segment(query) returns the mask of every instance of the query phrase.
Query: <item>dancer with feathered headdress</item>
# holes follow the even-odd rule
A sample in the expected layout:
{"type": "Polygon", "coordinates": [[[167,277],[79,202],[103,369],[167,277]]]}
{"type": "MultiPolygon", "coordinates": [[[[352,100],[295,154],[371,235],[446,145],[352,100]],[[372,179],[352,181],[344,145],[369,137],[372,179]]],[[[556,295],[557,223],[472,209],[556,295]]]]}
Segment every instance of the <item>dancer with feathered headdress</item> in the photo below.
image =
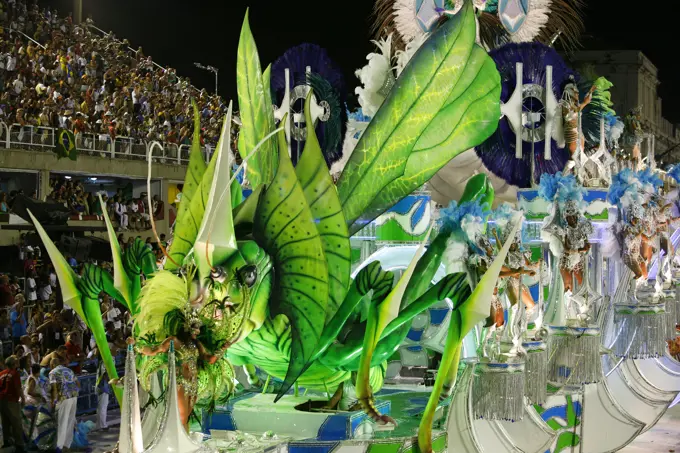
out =
{"type": "Polygon", "coordinates": [[[579,184],[574,175],[563,175],[559,172],[554,175],[544,174],[541,178],[538,192],[541,197],[553,203],[553,211],[551,216],[547,217],[542,228],[542,235],[548,242],[554,256],[558,259],[565,292],[574,291],[574,278],[579,287],[582,283],[585,264],[585,257],[590,248],[589,239],[593,232],[592,223],[585,216],[584,194],[588,192],[579,184]]]}
{"type": "Polygon", "coordinates": [[[643,241],[648,242],[653,239],[646,234],[645,221],[645,211],[644,207],[649,201],[653,192],[649,190],[649,180],[645,183],[640,179],[639,174],[629,169],[625,169],[614,176],[607,198],[610,203],[618,207],[619,219],[613,226],[613,230],[623,263],[633,272],[637,288],[645,284],[648,277],[648,263],[643,254],[643,241]]]}

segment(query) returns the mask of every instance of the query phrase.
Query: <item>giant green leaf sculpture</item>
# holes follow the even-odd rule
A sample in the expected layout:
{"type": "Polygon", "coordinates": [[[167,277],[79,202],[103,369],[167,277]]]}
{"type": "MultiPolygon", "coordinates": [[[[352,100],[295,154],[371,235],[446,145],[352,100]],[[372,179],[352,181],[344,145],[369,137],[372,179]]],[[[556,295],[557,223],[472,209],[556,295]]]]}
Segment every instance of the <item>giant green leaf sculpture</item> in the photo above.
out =
{"type": "Polygon", "coordinates": [[[461,11],[441,26],[416,53],[360,139],[338,183],[338,191],[347,223],[352,234],[404,197],[424,184],[442,167],[460,153],[481,143],[496,129],[500,115],[500,77],[492,59],[476,43],[476,25],[473,6],[466,2],[461,11]]]}
{"type": "MultiPolygon", "coordinates": [[[[329,296],[328,268],[322,240],[316,228],[314,217],[306,200],[304,192],[287,152],[279,152],[278,168],[271,185],[261,194],[256,213],[253,230],[256,241],[272,257],[277,274],[270,302],[271,317],[281,314],[286,316],[293,327],[289,367],[277,400],[290,388],[303,371],[305,366],[313,354],[324,327],[329,296]]],[[[285,136],[283,131],[278,133],[280,146],[285,146],[285,136]]]]}
{"type": "MultiPolygon", "coordinates": [[[[330,296],[327,307],[327,323],[331,319],[343,301],[350,283],[351,257],[351,250],[348,231],[344,219],[335,184],[328,171],[318,140],[313,130],[308,135],[302,155],[296,167],[296,173],[301,184],[322,241],[328,266],[330,296]]],[[[313,124],[311,116],[311,108],[312,90],[307,97],[305,105],[305,118],[306,124],[313,124]]]]}
{"type": "MultiPolygon", "coordinates": [[[[256,147],[259,141],[274,130],[274,119],[269,86],[264,85],[262,72],[257,47],[250,28],[247,10],[242,28],[239,44],[237,62],[238,100],[242,125],[240,132],[238,147],[244,158],[256,147]]],[[[270,182],[276,170],[276,141],[266,141],[256,155],[248,159],[247,176],[253,188],[270,182]]]]}

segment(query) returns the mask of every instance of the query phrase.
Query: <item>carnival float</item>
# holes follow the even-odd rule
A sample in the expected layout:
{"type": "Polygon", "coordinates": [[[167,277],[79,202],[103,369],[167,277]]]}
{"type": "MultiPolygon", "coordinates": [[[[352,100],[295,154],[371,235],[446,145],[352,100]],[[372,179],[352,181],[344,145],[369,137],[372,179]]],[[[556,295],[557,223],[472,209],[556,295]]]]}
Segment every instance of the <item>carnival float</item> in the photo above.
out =
{"type": "Polygon", "coordinates": [[[612,109],[607,79],[574,71],[553,46],[574,47],[582,28],[577,0],[377,0],[376,51],[358,73],[360,111],[346,111],[346,82],[325,50],[309,43],[290,49],[268,67],[261,63],[246,13],[238,47],[238,117],[230,110],[223,123],[222,140],[208,163],[201,154],[197,127],[178,214],[162,271],[141,241],[123,254],[107,217],[114,264],[113,274],[91,265],[77,277],[39,224],[34,222],[56,267],[64,300],[92,330],[122,408],[119,453],[224,451],[355,452],[607,452],[619,450],[656,423],[680,392],[680,363],[669,355],[666,342],[676,339],[677,311],[675,249],[680,237],[675,229],[678,170],[660,171],[635,111],[620,119],[612,109]],[[124,378],[119,378],[107,344],[97,297],[102,290],[123,303],[134,317],[134,337],[129,340],[124,378]],[[237,140],[242,165],[237,166],[231,139],[237,140]]]}

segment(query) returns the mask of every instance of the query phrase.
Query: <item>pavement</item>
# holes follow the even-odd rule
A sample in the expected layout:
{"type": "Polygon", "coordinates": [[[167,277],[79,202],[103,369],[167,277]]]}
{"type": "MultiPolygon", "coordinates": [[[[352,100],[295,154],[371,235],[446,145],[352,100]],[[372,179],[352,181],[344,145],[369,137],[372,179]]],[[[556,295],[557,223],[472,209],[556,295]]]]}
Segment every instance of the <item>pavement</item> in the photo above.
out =
{"type": "MultiPolygon", "coordinates": [[[[93,431],[88,434],[88,439],[91,443],[92,453],[103,453],[112,449],[118,441],[120,422],[120,412],[118,409],[109,411],[108,417],[109,431],[93,431]]],[[[76,417],[78,422],[90,421],[95,422],[96,415],[88,415],[90,416],[76,417]]],[[[13,453],[14,449],[12,448],[0,449],[0,453],[13,453]]],[[[75,452],[84,450],[72,450],[75,452]]]]}

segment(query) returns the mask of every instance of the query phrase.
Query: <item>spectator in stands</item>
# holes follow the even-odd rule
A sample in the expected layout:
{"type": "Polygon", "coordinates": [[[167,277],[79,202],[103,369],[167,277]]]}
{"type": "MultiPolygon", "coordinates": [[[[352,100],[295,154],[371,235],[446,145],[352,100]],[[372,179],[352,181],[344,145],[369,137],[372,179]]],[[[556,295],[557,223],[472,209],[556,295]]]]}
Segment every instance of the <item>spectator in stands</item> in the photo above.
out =
{"type": "Polygon", "coordinates": [[[76,413],[79,388],[79,383],[73,372],[68,368],[63,365],[63,361],[58,358],[53,358],[50,363],[52,369],[49,374],[49,382],[51,389],[51,401],[55,408],[57,421],[57,439],[56,452],[61,453],[65,447],[70,449],[73,439],[76,418],[76,413]]]}
{"type": "Polygon", "coordinates": [[[65,345],[58,346],[54,351],[49,353],[44,356],[40,363],[41,367],[45,368],[49,367],[52,360],[56,358],[64,363],[68,363],[68,351],[65,345]]]}
{"type": "Polygon", "coordinates": [[[19,295],[15,298],[16,302],[10,312],[10,320],[12,327],[12,335],[14,344],[19,344],[21,337],[25,336],[27,332],[27,326],[26,317],[24,311],[24,301],[23,295],[19,295]]]}
{"type": "Polygon", "coordinates": [[[67,350],[69,363],[74,363],[74,362],[78,363],[70,368],[77,374],[81,373],[81,367],[82,363],[85,359],[85,356],[80,345],[80,341],[79,336],[77,332],[71,332],[68,336],[65,346],[67,350]]]}
{"type": "Polygon", "coordinates": [[[116,328],[114,322],[106,322],[106,334],[108,343],[114,347],[111,348],[112,354],[116,354],[118,349],[125,349],[126,347],[122,332],[122,321],[118,321],[120,327],[116,328]]]}
{"type": "Polygon", "coordinates": [[[24,452],[23,430],[22,423],[21,410],[24,400],[21,383],[20,373],[18,369],[19,361],[15,356],[10,356],[5,361],[5,369],[0,372],[0,418],[2,426],[4,446],[7,447],[10,445],[10,439],[13,440],[14,451],[20,453],[24,452]]]}
{"type": "Polygon", "coordinates": [[[48,265],[49,279],[49,283],[53,290],[57,288],[57,276],[53,265],[51,263],[48,265]]]}
{"type": "Polygon", "coordinates": [[[48,302],[53,292],[49,277],[48,277],[41,280],[40,285],[40,300],[44,302],[48,302]]]}
{"type": "Polygon", "coordinates": [[[37,274],[34,266],[32,271],[30,271],[26,280],[26,290],[28,302],[32,305],[37,299],[37,285],[36,280],[37,274]]]}
{"type": "Polygon", "coordinates": [[[41,359],[39,343],[36,341],[31,340],[30,352],[28,356],[30,361],[31,365],[40,365],[41,359]]]}
{"type": "Polygon", "coordinates": [[[0,278],[0,308],[8,308],[14,305],[14,296],[9,284],[9,277],[6,275],[2,275],[0,278]]]}
{"type": "Polygon", "coordinates": [[[22,335],[24,336],[21,336],[17,345],[21,350],[21,356],[27,356],[30,354],[31,350],[31,341],[30,336],[26,335],[22,335]]]}
{"type": "Polygon", "coordinates": [[[118,220],[120,227],[123,231],[128,229],[128,218],[127,209],[125,204],[122,200],[122,198],[117,196],[114,200],[114,206],[116,217],[118,220]]]}
{"type": "Polygon", "coordinates": [[[96,388],[98,401],[96,416],[96,429],[106,431],[108,431],[107,415],[109,399],[113,392],[110,384],[109,383],[109,377],[98,349],[95,349],[95,355],[98,359],[97,378],[97,384],[96,388]]]}
{"type": "Polygon", "coordinates": [[[10,280],[10,289],[15,297],[17,295],[21,292],[21,286],[19,282],[19,278],[17,276],[13,276],[10,280]]]}
{"type": "MultiPolygon", "coordinates": [[[[61,325],[60,315],[58,311],[55,311],[46,315],[45,321],[37,330],[42,335],[41,339],[43,351],[54,351],[59,347],[64,345],[62,330],[61,325]]],[[[45,362],[43,359],[42,366],[49,366],[49,361],[45,362]]],[[[64,347],[63,351],[67,350],[64,347]]]]}
{"type": "Polygon", "coordinates": [[[7,201],[7,194],[4,192],[0,192],[0,212],[4,213],[8,213],[9,211],[9,207],[7,201]]]}
{"type": "Polygon", "coordinates": [[[11,339],[11,324],[9,318],[9,312],[5,309],[0,309],[0,340],[6,341],[11,339]]]}

